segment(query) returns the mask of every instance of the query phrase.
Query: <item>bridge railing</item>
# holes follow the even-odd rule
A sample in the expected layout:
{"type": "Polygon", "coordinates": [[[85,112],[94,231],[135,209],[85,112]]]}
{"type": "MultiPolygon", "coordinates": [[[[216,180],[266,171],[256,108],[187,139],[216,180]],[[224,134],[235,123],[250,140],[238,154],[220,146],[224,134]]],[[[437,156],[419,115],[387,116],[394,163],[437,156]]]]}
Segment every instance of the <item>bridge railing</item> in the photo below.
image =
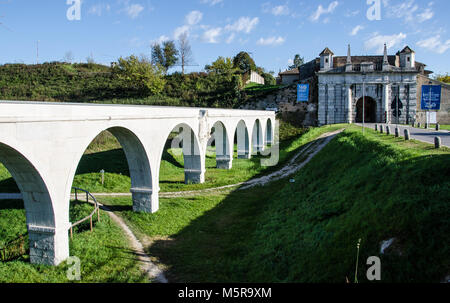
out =
{"type": "Polygon", "coordinates": [[[73,228],[79,225],[88,220],[90,221],[90,227],[91,233],[93,230],[93,218],[97,213],[97,218],[99,223],[100,221],[100,205],[97,201],[95,197],[88,191],[80,188],[75,187],[71,188],[74,190],[75,196],[75,201],[79,201],[78,198],[78,193],[79,191],[85,194],[86,199],[86,203],[88,203],[94,205],[95,207],[91,214],[83,219],[80,220],[72,224],[69,229],[71,238],[73,238],[73,228]],[[90,201],[89,197],[90,199],[91,197],[92,201],[90,201]]]}

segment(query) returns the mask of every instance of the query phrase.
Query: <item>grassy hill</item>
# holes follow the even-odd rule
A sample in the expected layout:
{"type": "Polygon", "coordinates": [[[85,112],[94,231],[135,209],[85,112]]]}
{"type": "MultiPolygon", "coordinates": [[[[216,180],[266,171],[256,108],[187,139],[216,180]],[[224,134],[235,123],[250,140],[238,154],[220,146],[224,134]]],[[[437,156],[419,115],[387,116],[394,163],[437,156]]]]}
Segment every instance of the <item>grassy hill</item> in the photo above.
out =
{"type": "Polygon", "coordinates": [[[127,97],[127,92],[113,78],[109,67],[95,64],[68,64],[55,62],[36,65],[14,64],[9,64],[0,66],[0,91],[1,99],[22,100],[57,101],[76,101],[83,102],[108,98],[121,97],[127,97]]]}
{"type": "MultiPolygon", "coordinates": [[[[216,194],[207,194],[189,198],[161,199],[161,210],[155,214],[138,214],[131,212],[131,199],[102,199],[107,203],[116,205],[119,213],[147,245],[147,252],[157,257],[168,270],[168,276],[172,281],[207,282],[331,282],[344,283],[347,277],[352,282],[355,274],[357,241],[361,238],[361,248],[358,276],[359,282],[366,282],[366,261],[369,256],[379,256],[382,263],[382,282],[440,282],[450,271],[450,249],[448,239],[450,231],[450,149],[435,150],[431,145],[418,142],[410,142],[369,131],[363,136],[359,127],[347,126],[347,130],[336,138],[303,169],[294,176],[295,184],[286,179],[260,188],[216,194]],[[397,238],[396,245],[384,254],[379,253],[381,241],[397,238]]],[[[312,137],[309,132],[297,140],[303,144],[309,141],[301,138],[312,137]]]]}
{"type": "Polygon", "coordinates": [[[129,83],[120,80],[114,70],[110,67],[93,63],[75,64],[56,62],[52,62],[36,65],[14,64],[0,65],[0,99],[5,100],[51,101],[68,102],[89,102],[115,104],[157,105],[211,107],[231,108],[238,104],[241,97],[241,91],[239,77],[232,75],[219,75],[203,73],[192,73],[184,75],[177,73],[164,76],[165,84],[163,91],[159,94],[153,95],[146,90],[133,86],[129,83]]]}

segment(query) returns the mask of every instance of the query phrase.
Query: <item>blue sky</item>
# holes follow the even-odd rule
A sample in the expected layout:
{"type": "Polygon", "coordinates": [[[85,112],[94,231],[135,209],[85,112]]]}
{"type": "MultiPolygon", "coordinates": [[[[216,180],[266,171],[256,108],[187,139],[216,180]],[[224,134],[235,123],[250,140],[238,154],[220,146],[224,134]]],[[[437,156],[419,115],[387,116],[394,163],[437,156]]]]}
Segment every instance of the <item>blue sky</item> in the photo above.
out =
{"type": "MultiPolygon", "coordinates": [[[[17,62],[36,63],[36,41],[39,41],[39,62],[60,60],[70,51],[77,62],[86,60],[91,53],[96,62],[107,64],[121,56],[150,54],[150,45],[156,41],[175,39],[181,32],[188,32],[197,66],[189,67],[187,71],[200,71],[219,56],[231,57],[242,50],[250,52],[258,65],[275,72],[286,69],[297,52],[308,60],[315,58],[327,46],[337,55],[346,55],[348,43],[352,44],[352,55],[381,54],[383,44],[387,41],[390,55],[408,45],[416,51],[416,60],[428,64],[427,68],[439,73],[450,73],[450,36],[448,32],[449,24],[450,0],[423,1],[419,0],[321,0],[317,1],[209,0],[160,1],[156,0],[81,0],[80,20],[69,20],[66,13],[72,5],[68,5],[66,0],[0,0],[0,37],[2,42],[0,52],[0,64],[17,62]],[[369,20],[367,11],[380,2],[380,20],[369,20]]],[[[369,10],[370,16],[376,16],[377,10],[369,10]]]]}

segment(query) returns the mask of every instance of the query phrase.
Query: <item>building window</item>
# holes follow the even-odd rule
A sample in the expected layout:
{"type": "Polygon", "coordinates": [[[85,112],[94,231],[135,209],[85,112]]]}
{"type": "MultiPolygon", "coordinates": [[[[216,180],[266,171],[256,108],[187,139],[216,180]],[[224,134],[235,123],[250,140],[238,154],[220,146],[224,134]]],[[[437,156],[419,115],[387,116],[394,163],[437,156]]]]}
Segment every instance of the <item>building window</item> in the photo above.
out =
{"type": "Polygon", "coordinates": [[[407,62],[410,62],[410,57],[407,57],[407,62]]]}
{"type": "Polygon", "coordinates": [[[325,60],[326,63],[329,63],[329,59],[327,57],[325,60]]]}

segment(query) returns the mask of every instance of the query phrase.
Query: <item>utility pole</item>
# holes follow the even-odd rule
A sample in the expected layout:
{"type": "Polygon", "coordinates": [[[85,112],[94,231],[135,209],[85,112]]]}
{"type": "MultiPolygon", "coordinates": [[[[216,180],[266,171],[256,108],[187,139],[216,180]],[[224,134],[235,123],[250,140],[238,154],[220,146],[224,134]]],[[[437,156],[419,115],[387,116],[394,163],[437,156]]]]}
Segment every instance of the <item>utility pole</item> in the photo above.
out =
{"type": "Polygon", "coordinates": [[[35,64],[39,64],[39,42],[41,41],[37,40],[37,45],[36,43],[37,47],[36,49],[37,53],[37,63],[35,64]]]}
{"type": "Polygon", "coordinates": [[[399,105],[398,107],[400,92],[400,86],[399,86],[397,91],[396,104],[396,119],[397,117],[396,121],[397,127],[398,127],[400,115],[399,114],[399,105]]]}
{"type": "Polygon", "coordinates": [[[365,87],[366,73],[364,72],[362,72],[363,84],[363,113],[362,126],[363,124],[362,130],[364,136],[365,133],[365,129],[364,131],[365,123],[365,87]]]}
{"type": "Polygon", "coordinates": [[[430,118],[430,109],[432,101],[432,85],[431,87],[432,82],[430,82],[430,86],[428,87],[430,87],[429,98],[429,104],[428,109],[426,113],[426,125],[428,128],[431,119],[430,118]]]}

